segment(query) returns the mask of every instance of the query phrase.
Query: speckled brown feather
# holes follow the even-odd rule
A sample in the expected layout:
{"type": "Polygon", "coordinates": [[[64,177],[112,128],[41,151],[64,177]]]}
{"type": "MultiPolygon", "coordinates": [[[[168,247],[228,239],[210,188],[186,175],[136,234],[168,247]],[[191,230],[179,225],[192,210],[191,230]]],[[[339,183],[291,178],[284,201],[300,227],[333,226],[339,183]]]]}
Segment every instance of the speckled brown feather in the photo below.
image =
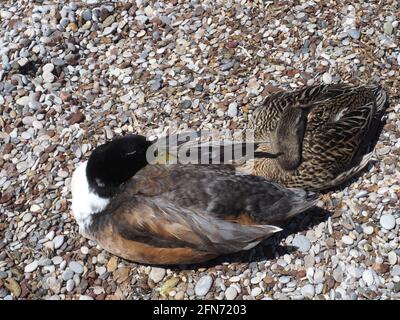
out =
{"type": "Polygon", "coordinates": [[[376,132],[387,105],[387,97],[385,92],[380,86],[355,86],[340,84],[336,85],[322,85],[312,86],[293,92],[278,92],[267,97],[264,104],[255,111],[249,125],[255,132],[255,138],[270,140],[272,144],[260,146],[257,150],[281,155],[277,159],[265,158],[258,158],[252,161],[254,165],[251,173],[262,176],[290,187],[303,188],[309,190],[322,190],[340,184],[361,170],[368,163],[369,155],[362,154],[369,151],[368,147],[371,139],[376,132]]]}
{"type": "Polygon", "coordinates": [[[219,255],[249,249],[280,229],[273,226],[275,222],[284,220],[311,207],[316,202],[316,195],[302,190],[288,189],[259,177],[238,174],[230,165],[147,165],[122,186],[105,210],[92,216],[92,221],[86,231],[86,236],[97,240],[101,246],[112,253],[133,261],[154,264],[194,263],[207,260],[219,255]]]}

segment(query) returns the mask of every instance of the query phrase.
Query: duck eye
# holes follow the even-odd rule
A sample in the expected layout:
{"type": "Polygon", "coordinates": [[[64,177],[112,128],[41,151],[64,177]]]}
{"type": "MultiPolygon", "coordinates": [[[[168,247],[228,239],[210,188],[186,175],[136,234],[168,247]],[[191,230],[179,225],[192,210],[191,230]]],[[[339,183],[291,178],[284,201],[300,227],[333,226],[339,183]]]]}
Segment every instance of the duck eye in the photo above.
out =
{"type": "Polygon", "coordinates": [[[99,178],[95,178],[97,179],[95,180],[97,185],[100,187],[105,187],[105,185],[99,178]]]}

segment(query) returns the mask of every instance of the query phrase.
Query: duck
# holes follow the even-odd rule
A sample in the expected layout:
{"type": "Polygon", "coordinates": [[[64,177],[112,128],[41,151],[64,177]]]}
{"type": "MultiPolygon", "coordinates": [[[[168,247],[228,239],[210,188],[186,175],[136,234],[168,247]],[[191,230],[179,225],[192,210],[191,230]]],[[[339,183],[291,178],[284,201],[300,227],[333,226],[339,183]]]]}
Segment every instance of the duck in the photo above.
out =
{"type": "Polygon", "coordinates": [[[251,249],[265,239],[282,230],[280,225],[292,217],[314,206],[319,197],[317,193],[294,188],[287,188],[262,177],[245,174],[236,171],[234,167],[228,164],[176,164],[148,162],[148,153],[154,143],[142,135],[130,134],[105,143],[95,148],[87,161],[80,163],[73,173],[71,182],[72,204],[72,214],[79,227],[79,233],[85,237],[96,241],[104,250],[127,260],[150,265],[168,265],[200,263],[213,259],[219,256],[251,249]]]}
{"type": "Polygon", "coordinates": [[[256,157],[237,167],[238,171],[260,176],[289,187],[319,192],[337,187],[359,173],[374,157],[373,142],[382,126],[385,111],[388,105],[388,97],[385,90],[380,85],[319,84],[311,86],[307,86],[295,91],[278,91],[268,96],[260,107],[256,108],[248,124],[248,128],[253,131],[255,140],[266,141],[257,148],[257,152],[265,152],[268,156],[256,157]]]}

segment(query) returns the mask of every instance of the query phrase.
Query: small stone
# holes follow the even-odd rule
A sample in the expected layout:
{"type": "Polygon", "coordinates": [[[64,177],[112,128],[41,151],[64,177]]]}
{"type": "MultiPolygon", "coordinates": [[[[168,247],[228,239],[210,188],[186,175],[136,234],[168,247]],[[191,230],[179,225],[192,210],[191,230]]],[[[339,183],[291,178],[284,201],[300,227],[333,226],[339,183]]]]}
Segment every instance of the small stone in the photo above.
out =
{"type": "Polygon", "coordinates": [[[400,265],[397,265],[393,266],[390,272],[391,276],[395,277],[396,276],[400,276],[400,265]]]}
{"type": "Polygon", "coordinates": [[[79,263],[75,261],[71,261],[69,264],[69,268],[74,272],[78,274],[82,274],[84,270],[83,266],[79,263]]]}
{"type": "Polygon", "coordinates": [[[22,290],[21,291],[21,287],[17,281],[11,278],[12,279],[6,280],[5,284],[4,284],[7,289],[13,294],[13,296],[18,298],[21,294],[22,290]]]}
{"type": "Polygon", "coordinates": [[[166,273],[166,271],[164,268],[152,267],[151,272],[150,270],[149,278],[155,283],[157,283],[161,281],[164,277],[166,273]]]}
{"type": "Polygon", "coordinates": [[[374,228],[371,226],[366,226],[363,228],[363,232],[369,235],[370,235],[374,232],[374,228]]]}
{"type": "Polygon", "coordinates": [[[325,84],[330,84],[332,81],[332,77],[330,73],[327,72],[323,74],[322,79],[325,84]]]}
{"type": "Polygon", "coordinates": [[[312,298],[313,297],[315,293],[315,289],[313,285],[309,284],[305,284],[301,289],[301,293],[304,297],[308,298],[312,298]]]}
{"type": "Polygon", "coordinates": [[[82,17],[85,21],[89,21],[92,20],[92,12],[88,9],[84,10],[82,13],[82,17]]]}
{"type": "Polygon", "coordinates": [[[18,60],[18,63],[21,67],[26,65],[29,61],[26,57],[24,57],[18,60]]]}
{"type": "Polygon", "coordinates": [[[346,244],[347,245],[349,245],[353,244],[354,240],[349,236],[348,235],[344,235],[342,238],[342,242],[346,244]]]}
{"type": "Polygon", "coordinates": [[[362,275],[362,278],[364,282],[365,282],[367,286],[371,286],[374,282],[374,278],[373,273],[371,270],[365,270],[362,275]]]}
{"type": "Polygon", "coordinates": [[[390,230],[394,228],[396,224],[396,221],[392,214],[385,214],[381,216],[380,220],[380,224],[384,229],[389,230],[390,230]]]}
{"type": "Polygon", "coordinates": [[[222,65],[221,65],[220,69],[222,70],[220,71],[227,71],[229,70],[234,66],[235,62],[233,59],[232,61],[230,61],[222,65]]]}
{"type": "Polygon", "coordinates": [[[30,97],[28,96],[25,96],[18,98],[16,101],[17,104],[23,106],[24,106],[28,105],[30,101],[30,97]]]}
{"type": "Polygon", "coordinates": [[[362,190],[358,192],[355,196],[355,198],[359,199],[360,198],[364,197],[368,195],[368,192],[364,190],[362,190]]]}
{"type": "Polygon", "coordinates": [[[69,268],[65,269],[61,276],[64,281],[67,281],[73,278],[74,272],[69,268]]]}
{"type": "Polygon", "coordinates": [[[52,63],[48,63],[46,64],[42,67],[43,73],[46,72],[51,73],[54,69],[54,65],[52,63]]]}
{"type": "Polygon", "coordinates": [[[360,35],[360,30],[356,29],[349,29],[351,30],[347,30],[349,31],[347,32],[350,37],[357,40],[358,38],[359,40],[361,33],[360,35]]]}
{"type": "Polygon", "coordinates": [[[79,300],[94,300],[92,297],[85,295],[80,295],[79,300]]]}
{"type": "Polygon", "coordinates": [[[308,238],[302,235],[296,235],[292,242],[292,245],[296,247],[302,252],[307,252],[310,250],[311,246],[311,244],[308,238]]]}
{"type": "Polygon", "coordinates": [[[46,83],[52,83],[54,81],[55,77],[51,72],[45,72],[47,71],[43,72],[42,77],[43,77],[43,81],[46,83]]]}
{"type": "Polygon", "coordinates": [[[192,103],[190,100],[184,100],[183,103],[183,108],[187,109],[191,107],[192,103]]]}
{"type": "Polygon", "coordinates": [[[393,251],[392,251],[388,253],[388,260],[390,264],[390,265],[394,265],[396,264],[398,259],[396,253],[393,251]]]}
{"type": "Polygon", "coordinates": [[[229,104],[227,113],[229,117],[233,118],[233,117],[237,116],[238,112],[238,106],[236,102],[233,102],[229,104]]]}
{"type": "Polygon", "coordinates": [[[70,292],[74,289],[75,285],[75,284],[74,280],[71,279],[67,281],[66,286],[67,291],[70,292]]]}
{"type": "Polygon", "coordinates": [[[98,267],[96,267],[96,273],[100,276],[101,276],[107,272],[107,271],[106,267],[102,266],[98,267]]]}
{"type": "Polygon", "coordinates": [[[77,112],[73,113],[68,122],[69,122],[69,125],[73,125],[74,124],[83,122],[85,119],[85,117],[83,113],[78,110],[77,112]]]}
{"type": "Polygon", "coordinates": [[[118,262],[118,258],[116,256],[112,256],[114,257],[111,257],[107,264],[107,271],[110,272],[114,272],[117,268],[118,262]]]}
{"type": "Polygon", "coordinates": [[[113,272],[114,279],[118,282],[116,283],[122,283],[126,281],[129,277],[129,275],[130,269],[127,267],[121,267],[119,268],[113,272]]]}
{"type": "Polygon", "coordinates": [[[227,300],[233,300],[237,297],[238,293],[238,292],[236,288],[232,286],[230,286],[226,289],[225,294],[226,301],[227,300]]]}
{"type": "Polygon", "coordinates": [[[38,265],[38,261],[34,260],[33,262],[25,266],[24,271],[25,273],[29,273],[35,271],[37,269],[38,265]]]}
{"type": "MultiPolygon", "coordinates": [[[[178,283],[179,282],[179,278],[175,277],[172,277],[164,282],[160,290],[160,294],[165,297],[169,295],[169,292],[173,291],[173,290],[178,283]]],[[[187,294],[190,295],[188,291],[190,290],[187,290],[187,294]]]]}
{"type": "Polygon", "coordinates": [[[111,25],[115,20],[115,16],[114,15],[110,15],[102,22],[104,23],[102,23],[104,27],[107,27],[111,25]]]}
{"type": "Polygon", "coordinates": [[[389,265],[382,263],[374,263],[372,266],[372,267],[376,272],[383,273],[387,273],[390,269],[389,265]]]}
{"type": "Polygon", "coordinates": [[[59,256],[56,256],[52,258],[52,260],[53,264],[58,265],[62,263],[63,262],[63,258],[59,256]]]}
{"type": "Polygon", "coordinates": [[[56,235],[58,236],[54,237],[53,241],[54,247],[54,249],[58,249],[59,248],[63,245],[64,241],[64,236],[62,235],[56,235]]]}
{"type": "Polygon", "coordinates": [[[88,247],[84,246],[83,245],[80,249],[81,253],[85,255],[86,255],[90,252],[89,251],[88,247]]]}
{"type": "Polygon", "coordinates": [[[252,289],[251,292],[251,296],[255,297],[259,296],[262,292],[261,288],[260,287],[256,287],[252,289]]]}
{"type": "Polygon", "coordinates": [[[195,290],[195,294],[198,296],[204,296],[207,294],[211,287],[213,281],[211,277],[212,276],[207,275],[200,278],[200,280],[196,283],[195,290]]]}
{"type": "Polygon", "coordinates": [[[386,21],[383,26],[384,33],[388,35],[391,35],[393,31],[393,27],[392,22],[388,21],[386,21]]]}

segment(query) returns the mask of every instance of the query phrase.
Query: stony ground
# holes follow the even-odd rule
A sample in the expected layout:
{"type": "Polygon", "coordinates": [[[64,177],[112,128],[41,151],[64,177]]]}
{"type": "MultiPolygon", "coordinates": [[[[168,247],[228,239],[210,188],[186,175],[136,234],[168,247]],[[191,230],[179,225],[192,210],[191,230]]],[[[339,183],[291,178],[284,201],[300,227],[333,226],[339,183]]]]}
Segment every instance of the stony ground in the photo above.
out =
{"type": "Polygon", "coordinates": [[[400,210],[400,125],[399,82],[400,52],[398,46],[400,1],[295,1],[295,5],[288,1],[145,1],[139,0],[119,4],[89,0],[85,2],[43,1],[2,0],[0,4],[0,234],[0,299],[276,299],[400,299],[400,210]],[[358,83],[377,82],[383,84],[392,98],[384,130],[377,145],[377,159],[363,174],[340,189],[323,195],[317,209],[296,218],[285,231],[250,252],[221,258],[206,265],[157,268],[131,263],[110,255],[79,235],[70,211],[70,177],[77,163],[87,158],[94,147],[121,133],[136,132],[152,135],[161,133],[169,126],[234,130],[243,126],[264,97],[278,88],[296,88],[307,84],[341,82],[358,83]]]}

